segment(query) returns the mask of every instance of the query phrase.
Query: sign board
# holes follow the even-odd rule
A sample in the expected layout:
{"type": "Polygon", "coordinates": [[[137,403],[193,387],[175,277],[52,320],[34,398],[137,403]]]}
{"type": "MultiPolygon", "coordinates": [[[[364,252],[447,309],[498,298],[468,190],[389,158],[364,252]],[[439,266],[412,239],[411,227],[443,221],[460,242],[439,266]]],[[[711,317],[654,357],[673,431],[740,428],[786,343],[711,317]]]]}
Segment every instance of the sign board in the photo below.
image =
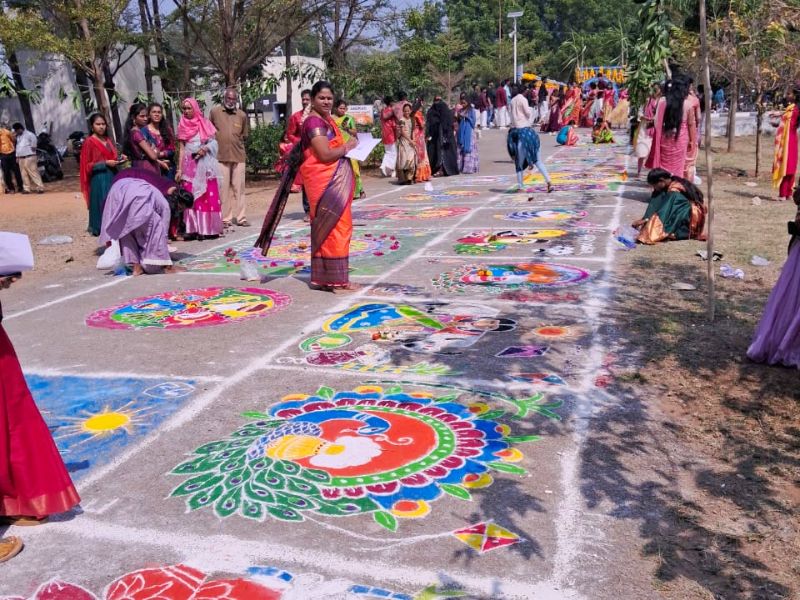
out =
{"type": "Polygon", "coordinates": [[[347,113],[355,119],[357,125],[362,126],[372,126],[374,121],[373,106],[371,105],[349,105],[347,113]]]}

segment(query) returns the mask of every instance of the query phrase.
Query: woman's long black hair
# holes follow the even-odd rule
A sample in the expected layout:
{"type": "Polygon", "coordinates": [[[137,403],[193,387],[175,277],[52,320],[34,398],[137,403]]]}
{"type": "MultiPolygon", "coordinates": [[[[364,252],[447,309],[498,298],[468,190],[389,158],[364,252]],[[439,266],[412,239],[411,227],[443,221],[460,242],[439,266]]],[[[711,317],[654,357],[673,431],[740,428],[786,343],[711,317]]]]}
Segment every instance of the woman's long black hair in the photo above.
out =
{"type": "Polygon", "coordinates": [[[688,95],[689,88],[687,79],[681,75],[676,75],[665,84],[665,92],[666,106],[664,115],[663,130],[665,134],[674,132],[675,139],[679,138],[681,126],[683,121],[683,110],[684,102],[688,95]]]}
{"type": "Polygon", "coordinates": [[[158,128],[162,139],[167,147],[168,146],[174,143],[174,134],[172,129],[168,124],[163,106],[160,103],[152,102],[147,107],[148,118],[152,109],[157,107],[161,109],[162,113],[162,118],[158,125],[158,128]]]}
{"type": "Polygon", "coordinates": [[[127,119],[126,120],[124,129],[123,146],[123,152],[129,157],[133,158],[133,147],[131,139],[131,133],[134,126],[135,117],[142,111],[147,112],[147,105],[140,102],[136,102],[130,107],[127,119]]]}
{"type": "Polygon", "coordinates": [[[685,190],[686,197],[691,201],[701,205],[704,203],[704,196],[701,190],[693,183],[684,178],[672,174],[667,170],[660,168],[655,168],[648,173],[647,178],[647,183],[654,186],[661,181],[667,179],[681,184],[685,190]]]}

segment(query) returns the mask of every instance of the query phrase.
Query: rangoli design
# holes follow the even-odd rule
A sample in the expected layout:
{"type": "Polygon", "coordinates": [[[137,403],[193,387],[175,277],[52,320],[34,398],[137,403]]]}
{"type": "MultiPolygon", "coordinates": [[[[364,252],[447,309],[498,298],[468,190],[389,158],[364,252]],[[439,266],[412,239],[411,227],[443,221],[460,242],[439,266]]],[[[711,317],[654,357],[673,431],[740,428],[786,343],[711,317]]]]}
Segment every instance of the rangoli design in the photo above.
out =
{"type": "Polygon", "coordinates": [[[567,235],[568,231],[561,229],[540,229],[542,230],[519,231],[510,230],[497,232],[487,231],[477,231],[458,239],[454,247],[455,252],[459,254],[479,255],[499,252],[518,245],[548,244],[553,239],[567,235]]]}
{"type": "Polygon", "coordinates": [[[127,448],[154,430],[179,409],[195,392],[195,382],[190,380],[153,379],[122,377],[88,377],[72,375],[28,375],[26,381],[71,475],[76,480],[96,467],[109,462],[127,448]]]}
{"type": "Polygon", "coordinates": [[[495,217],[503,220],[543,222],[550,221],[563,221],[585,217],[588,213],[585,211],[573,209],[561,208],[554,208],[552,209],[529,210],[512,212],[504,215],[495,215],[495,217]]]}
{"type": "Polygon", "coordinates": [[[522,541],[517,534],[490,521],[491,522],[484,522],[465,528],[454,531],[452,535],[474,550],[482,554],[498,548],[515,544],[522,541]]]}
{"type": "Polygon", "coordinates": [[[402,200],[427,202],[436,201],[445,202],[462,198],[479,196],[480,192],[472,190],[435,190],[435,191],[411,193],[401,197],[402,200]]]}
{"type": "Polygon", "coordinates": [[[241,288],[211,287],[170,292],[137,298],[120,305],[97,311],[87,317],[86,324],[91,327],[111,329],[141,329],[146,328],[175,329],[221,325],[265,316],[285,308],[291,303],[290,297],[280,292],[259,288],[241,288]]]}
{"type": "Polygon", "coordinates": [[[353,219],[364,220],[378,220],[382,219],[399,220],[431,220],[436,219],[451,218],[463,215],[472,210],[470,207],[456,206],[434,206],[405,208],[385,207],[377,205],[370,206],[360,206],[357,210],[353,210],[353,219]]]}
{"type": "MultiPolygon", "coordinates": [[[[202,253],[179,262],[191,272],[224,273],[239,273],[242,262],[251,262],[256,266],[260,274],[272,276],[285,276],[310,270],[311,243],[309,236],[291,233],[281,236],[276,236],[267,256],[263,256],[260,249],[253,247],[255,237],[251,236],[233,243],[229,247],[202,253]]],[[[363,233],[359,232],[355,234],[351,240],[349,257],[353,268],[358,269],[364,262],[381,257],[392,257],[404,248],[399,235],[363,233]]],[[[402,231],[402,237],[415,234],[402,231]]]]}
{"type": "Polygon", "coordinates": [[[313,336],[301,342],[300,349],[305,353],[304,362],[313,365],[365,372],[413,373],[419,375],[439,375],[451,372],[449,366],[435,362],[436,355],[460,353],[476,345],[487,334],[513,331],[517,322],[499,316],[496,309],[483,306],[463,303],[428,302],[414,303],[365,302],[354,306],[333,316],[323,324],[323,334],[313,336]],[[415,363],[398,357],[397,353],[411,353],[410,357],[425,355],[431,359],[415,363]]]}
{"type": "Polygon", "coordinates": [[[588,271],[574,266],[551,263],[522,263],[518,264],[466,265],[444,273],[432,280],[433,285],[446,291],[463,293],[470,289],[481,289],[489,293],[501,293],[506,290],[533,290],[574,285],[586,282],[590,276],[588,271]]]}
{"type": "Polygon", "coordinates": [[[324,386],[313,395],[292,394],[268,409],[266,413],[245,413],[252,420],[226,439],[206,444],[196,449],[190,459],[176,467],[171,473],[188,478],[171,492],[171,497],[184,497],[189,511],[210,508],[220,519],[235,515],[259,521],[269,518],[285,521],[302,521],[307,517],[344,517],[370,514],[374,521],[390,531],[396,531],[402,518],[420,518],[431,512],[432,503],[447,495],[460,500],[471,500],[470,490],[490,486],[493,482],[492,471],[523,476],[527,472],[516,464],[524,458],[514,444],[536,440],[538,436],[511,436],[510,428],[495,421],[506,413],[505,409],[490,411],[482,405],[466,406],[456,402],[457,394],[438,396],[428,392],[406,392],[402,387],[360,386],[353,390],[337,392],[324,386]]]}

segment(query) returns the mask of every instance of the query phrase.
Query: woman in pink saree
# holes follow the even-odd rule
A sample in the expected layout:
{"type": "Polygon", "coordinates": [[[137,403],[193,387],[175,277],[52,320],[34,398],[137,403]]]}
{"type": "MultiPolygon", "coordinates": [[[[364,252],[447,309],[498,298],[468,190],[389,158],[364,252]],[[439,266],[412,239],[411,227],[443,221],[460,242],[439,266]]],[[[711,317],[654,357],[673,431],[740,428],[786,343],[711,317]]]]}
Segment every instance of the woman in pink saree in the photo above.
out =
{"type": "Polygon", "coordinates": [[[683,76],[676,76],[666,84],[664,97],[660,98],[656,106],[652,145],[646,164],[647,169],[662,168],[675,175],[681,176],[684,172],[688,153],[696,142],[696,121],[694,117],[694,105],[688,98],[688,82],[683,76]]]}

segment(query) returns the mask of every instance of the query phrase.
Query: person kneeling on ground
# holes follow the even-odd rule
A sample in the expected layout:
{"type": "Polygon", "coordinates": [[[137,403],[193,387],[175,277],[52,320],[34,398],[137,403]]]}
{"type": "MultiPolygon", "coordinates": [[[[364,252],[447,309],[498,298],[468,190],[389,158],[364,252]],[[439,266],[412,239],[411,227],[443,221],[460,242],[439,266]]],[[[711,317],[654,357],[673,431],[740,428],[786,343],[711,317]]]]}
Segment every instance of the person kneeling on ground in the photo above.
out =
{"type": "Polygon", "coordinates": [[[650,245],[667,240],[705,239],[703,232],[707,210],[705,206],[702,192],[692,183],[680,177],[674,176],[664,169],[654,169],[647,175],[647,182],[654,190],[643,218],[632,223],[632,226],[640,231],[637,242],[650,245]]]}
{"type": "Polygon", "coordinates": [[[133,275],[162,272],[171,273],[180,270],[172,265],[167,239],[171,215],[174,211],[191,208],[193,204],[193,197],[191,193],[177,186],[174,182],[143,169],[130,168],[116,176],[108,194],[103,214],[100,240],[108,245],[114,240],[118,240],[124,262],[132,267],[133,275]]]}
{"type": "Polygon", "coordinates": [[[607,122],[602,118],[598,118],[596,121],[592,131],[592,140],[594,144],[614,143],[615,141],[611,130],[607,122]]]}

